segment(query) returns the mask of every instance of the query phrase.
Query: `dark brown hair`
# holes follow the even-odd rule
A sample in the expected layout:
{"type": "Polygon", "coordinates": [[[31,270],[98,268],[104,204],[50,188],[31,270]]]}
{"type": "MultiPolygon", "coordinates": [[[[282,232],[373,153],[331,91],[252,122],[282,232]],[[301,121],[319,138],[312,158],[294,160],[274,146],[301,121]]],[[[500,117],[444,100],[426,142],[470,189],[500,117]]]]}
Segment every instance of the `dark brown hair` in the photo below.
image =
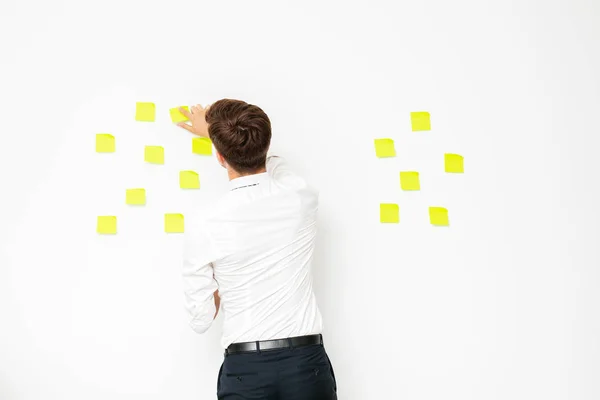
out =
{"type": "Polygon", "coordinates": [[[253,173],[265,167],[267,152],[269,148],[271,139],[271,126],[269,118],[263,110],[257,106],[249,104],[243,101],[230,99],[222,99],[212,104],[208,109],[205,116],[208,127],[209,136],[216,149],[233,169],[240,174],[253,173]]]}

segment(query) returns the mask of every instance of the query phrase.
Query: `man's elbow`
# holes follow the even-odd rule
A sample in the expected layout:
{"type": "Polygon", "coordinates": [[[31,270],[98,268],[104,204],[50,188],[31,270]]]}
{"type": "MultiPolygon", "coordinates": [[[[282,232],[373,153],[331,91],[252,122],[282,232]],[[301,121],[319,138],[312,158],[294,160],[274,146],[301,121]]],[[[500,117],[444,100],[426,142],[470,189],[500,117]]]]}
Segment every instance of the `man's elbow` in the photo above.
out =
{"type": "Polygon", "coordinates": [[[213,322],[215,315],[215,307],[211,300],[206,306],[199,309],[192,310],[188,310],[189,314],[191,318],[189,322],[190,327],[197,333],[201,334],[206,332],[211,326],[213,322]]]}
{"type": "Polygon", "coordinates": [[[193,331],[199,334],[202,334],[206,332],[211,327],[212,323],[212,319],[208,321],[201,321],[193,319],[194,320],[191,320],[189,324],[193,331]]]}

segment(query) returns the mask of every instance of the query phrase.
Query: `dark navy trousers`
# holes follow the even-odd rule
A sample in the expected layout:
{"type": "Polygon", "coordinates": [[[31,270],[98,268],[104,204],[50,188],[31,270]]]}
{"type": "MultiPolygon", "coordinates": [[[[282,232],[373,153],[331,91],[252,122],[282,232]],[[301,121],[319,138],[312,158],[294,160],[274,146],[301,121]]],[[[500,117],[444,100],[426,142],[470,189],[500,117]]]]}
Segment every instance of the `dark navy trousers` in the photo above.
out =
{"type": "Polygon", "coordinates": [[[337,400],[337,390],[335,377],[332,365],[323,345],[321,344],[249,353],[239,353],[226,355],[220,370],[217,385],[217,395],[219,400],[259,399],[264,400],[337,400]]]}

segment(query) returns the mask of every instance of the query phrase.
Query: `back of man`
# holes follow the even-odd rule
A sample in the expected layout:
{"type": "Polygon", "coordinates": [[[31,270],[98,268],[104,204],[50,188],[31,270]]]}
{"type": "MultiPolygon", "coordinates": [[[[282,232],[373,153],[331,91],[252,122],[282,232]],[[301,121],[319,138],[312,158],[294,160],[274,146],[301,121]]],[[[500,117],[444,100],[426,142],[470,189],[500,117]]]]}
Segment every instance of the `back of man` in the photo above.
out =
{"type": "Polygon", "coordinates": [[[332,367],[322,343],[322,321],[312,287],[311,267],[315,239],[318,202],[317,193],[289,168],[282,158],[266,154],[270,144],[270,121],[260,108],[235,100],[222,100],[212,105],[208,111],[196,106],[189,116],[193,126],[183,126],[196,134],[209,133],[217,152],[217,159],[228,171],[230,182],[229,191],[211,211],[200,211],[198,216],[187,223],[184,275],[186,302],[192,328],[201,334],[209,328],[220,304],[224,314],[222,345],[227,351],[219,374],[217,392],[219,399],[336,399],[336,385],[332,367]]]}

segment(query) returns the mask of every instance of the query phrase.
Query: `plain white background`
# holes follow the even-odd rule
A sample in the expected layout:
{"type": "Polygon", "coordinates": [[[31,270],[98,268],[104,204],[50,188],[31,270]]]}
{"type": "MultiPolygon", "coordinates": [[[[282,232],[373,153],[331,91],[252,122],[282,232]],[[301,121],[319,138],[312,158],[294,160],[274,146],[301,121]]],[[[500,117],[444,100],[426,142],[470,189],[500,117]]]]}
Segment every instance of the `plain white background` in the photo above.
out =
{"type": "Polygon", "coordinates": [[[202,337],[186,326],[180,271],[181,236],[162,233],[164,212],[184,212],[216,200],[227,187],[226,175],[213,158],[191,155],[191,136],[169,123],[167,108],[184,104],[209,103],[228,96],[260,105],[272,119],[275,143],[293,166],[321,191],[320,231],[314,268],[317,293],[326,324],[325,341],[337,374],[340,400],[400,399],[600,399],[600,215],[599,211],[600,3],[594,0],[508,1],[192,1],[3,1],[0,5],[0,203],[0,398],[4,400],[215,399],[217,373],[223,356],[219,346],[220,320],[202,337]],[[135,101],[155,101],[159,115],[153,125],[133,121],[135,101]],[[384,226],[378,222],[379,202],[399,202],[402,223],[384,226]],[[195,169],[200,173],[202,190],[187,193],[177,188],[180,169],[195,169]],[[95,233],[96,215],[119,215],[119,235],[101,237],[95,233]],[[393,137],[399,157],[383,160],[374,157],[373,138],[393,137]],[[410,194],[399,189],[398,171],[420,171],[422,191],[410,194]],[[428,223],[427,206],[447,206],[452,227],[435,229],[428,223]],[[465,175],[444,174],[443,153],[456,152],[465,155],[465,175]],[[117,153],[110,155],[94,153],[95,133],[113,133],[117,140],[117,153]],[[143,145],[164,145],[167,164],[157,167],[143,163],[143,145]],[[432,132],[410,132],[410,111],[431,111],[432,132]],[[125,188],[145,187],[149,194],[146,208],[126,207],[125,188]]]}

